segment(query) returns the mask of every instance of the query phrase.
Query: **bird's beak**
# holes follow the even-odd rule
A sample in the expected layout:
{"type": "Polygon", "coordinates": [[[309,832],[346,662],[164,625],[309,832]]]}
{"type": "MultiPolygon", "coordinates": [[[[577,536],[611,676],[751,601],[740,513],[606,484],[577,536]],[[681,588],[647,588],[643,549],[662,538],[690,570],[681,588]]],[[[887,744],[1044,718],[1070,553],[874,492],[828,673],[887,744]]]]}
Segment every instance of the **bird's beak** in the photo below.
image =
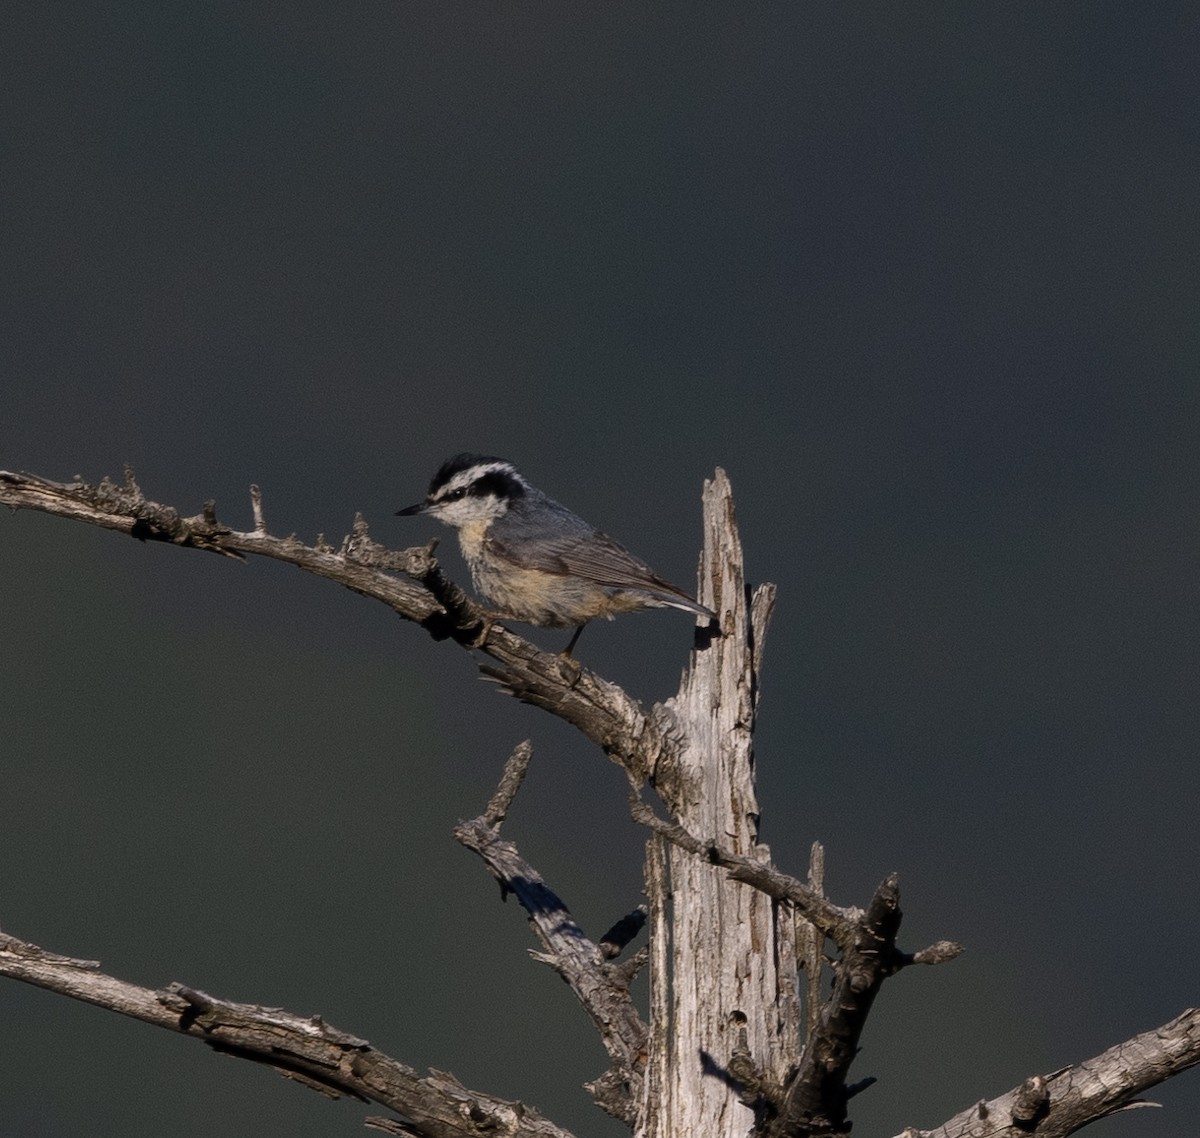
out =
{"type": "Polygon", "coordinates": [[[426,503],[422,502],[396,511],[396,516],[411,516],[420,514],[425,512],[427,508],[426,503]]]}

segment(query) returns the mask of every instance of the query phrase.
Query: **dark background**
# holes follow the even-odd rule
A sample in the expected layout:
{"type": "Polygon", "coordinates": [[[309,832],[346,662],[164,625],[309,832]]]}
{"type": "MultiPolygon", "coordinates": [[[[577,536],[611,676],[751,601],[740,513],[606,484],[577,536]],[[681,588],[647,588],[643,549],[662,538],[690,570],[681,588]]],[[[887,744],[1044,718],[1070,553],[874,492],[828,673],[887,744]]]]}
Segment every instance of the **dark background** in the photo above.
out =
{"type": "MultiPolygon", "coordinates": [[[[1197,680],[1198,148],[1195,6],[1023,3],[919,6],[203,3],[37,4],[4,5],[0,467],[95,481],[131,462],[147,495],[191,513],[213,496],[226,523],[249,529],[248,484],[261,484],[272,530],[337,541],[362,510],[376,539],[397,547],[433,536],[433,523],[392,517],[455,450],[495,452],[684,585],[693,581],[702,479],[721,464],[733,479],[751,578],[778,582],[781,597],[767,649],[759,747],[764,834],[781,865],[802,873],[813,839],[827,843],[831,896],[860,904],[889,870],[901,873],[909,950],[946,936],[969,946],[953,966],[908,972],[884,988],[854,1073],[881,1081],[854,1104],[864,1136],[930,1125],[1025,1078],[1087,1057],[1197,1002],[1197,680]]],[[[530,932],[449,830],[482,809],[511,745],[531,734],[538,753],[507,830],[595,936],[639,901],[642,836],[626,819],[621,773],[558,723],[479,684],[468,656],[333,586],[269,562],[240,565],[26,513],[1,517],[0,928],[151,987],[178,980],[223,996],[318,1014],[416,1066],[451,1069],[468,1085],[527,1100],[581,1135],[620,1134],[579,1089],[605,1058],[564,985],[526,957],[530,932]]],[[[351,1135],[365,1114],[182,1039],[15,983],[0,984],[0,1132],[25,1136],[351,1135]]],[[[663,611],[588,629],[580,657],[645,701],[673,692],[691,639],[687,617],[663,611]]],[[[1151,1093],[1167,1107],[1101,1122],[1096,1134],[1191,1138],[1200,1097],[1194,1073],[1151,1093]]]]}

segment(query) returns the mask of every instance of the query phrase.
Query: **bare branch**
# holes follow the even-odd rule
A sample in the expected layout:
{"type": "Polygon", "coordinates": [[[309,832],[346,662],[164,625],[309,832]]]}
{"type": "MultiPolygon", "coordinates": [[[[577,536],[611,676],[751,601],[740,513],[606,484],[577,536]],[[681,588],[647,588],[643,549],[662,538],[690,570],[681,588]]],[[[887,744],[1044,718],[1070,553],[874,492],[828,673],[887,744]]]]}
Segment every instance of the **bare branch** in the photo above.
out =
{"type": "MultiPolygon", "coordinates": [[[[209,501],[200,515],[186,519],[174,508],[146,499],[130,474],[122,487],[105,478],[96,488],[80,482],[61,484],[32,476],[0,471],[0,503],[17,509],[26,508],[96,525],[146,541],[162,541],[185,548],[194,548],[242,559],[248,554],[256,554],[291,563],[300,568],[335,581],[359,593],[380,600],[402,616],[419,623],[443,613],[433,596],[417,585],[318,546],[306,546],[295,538],[275,538],[261,529],[242,534],[216,522],[215,506],[209,501]]],[[[254,495],[256,523],[261,521],[261,493],[254,495]]],[[[408,555],[401,553],[393,569],[407,566],[408,555]]],[[[427,562],[417,550],[414,564],[427,562]]]]}
{"type": "Polygon", "coordinates": [[[586,937],[562,900],[548,888],[540,874],[521,857],[514,843],[500,838],[500,822],[519,786],[532,751],[528,742],[519,745],[507,762],[502,779],[484,814],[455,828],[455,839],[480,856],[501,886],[502,895],[516,895],[546,952],[533,954],[534,958],[549,965],[566,981],[592,1019],[614,1066],[589,1086],[594,1100],[607,1112],[632,1125],[641,1092],[647,1029],[638,1013],[628,987],[642,961],[635,958],[633,968],[610,963],[612,954],[586,937]]]}
{"type": "Polygon", "coordinates": [[[1135,1097],[1147,1089],[1200,1063],[1200,1008],[1192,1008],[1157,1028],[1136,1036],[1088,1060],[1045,1076],[1033,1076],[998,1098],[977,1104],[930,1131],[907,1129],[904,1134],[912,1138],[1026,1138],[1032,1133],[1039,1138],[1063,1138],[1096,1120],[1126,1109],[1152,1105],[1135,1097]]]}
{"type": "MultiPolygon", "coordinates": [[[[835,966],[837,977],[833,992],[825,1006],[815,1032],[809,1037],[800,1068],[788,1088],[784,1107],[775,1123],[767,1129],[767,1135],[836,1134],[847,1131],[846,1105],[852,1093],[846,1082],[870,1008],[884,980],[902,966],[894,944],[901,920],[897,877],[893,874],[880,884],[865,914],[855,923],[852,943],[843,947],[842,959],[835,966]]],[[[864,1089],[860,1083],[853,1092],[864,1089]]]]}
{"type": "Polygon", "coordinates": [[[643,904],[616,922],[600,939],[598,946],[605,959],[615,959],[638,934],[645,925],[648,911],[647,906],[643,904]]]}
{"type": "MultiPolygon", "coordinates": [[[[813,1034],[820,1020],[821,994],[826,934],[796,910],[794,917],[798,964],[806,973],[806,1000],[805,1039],[813,1034]]],[[[813,842],[811,847],[807,886],[818,895],[824,896],[824,883],[825,851],[821,842],[813,842]]]]}
{"type": "Polygon", "coordinates": [[[318,1017],[302,1017],[286,1011],[222,1000],[177,983],[156,992],[99,972],[97,963],[64,957],[0,933],[0,974],[201,1040],[217,1050],[268,1065],[304,1084],[336,1097],[344,1094],[364,1101],[373,1100],[405,1116],[406,1133],[427,1138],[475,1138],[487,1131],[526,1138],[571,1138],[570,1133],[546,1120],[530,1107],[465,1088],[450,1075],[434,1071],[426,1076],[373,1048],[369,1043],[333,1028],[318,1017]]]}
{"type": "Polygon", "coordinates": [[[964,946],[957,942],[941,940],[913,954],[901,954],[898,963],[903,966],[908,964],[929,965],[934,965],[948,962],[956,958],[965,951],[964,946]]]}
{"type": "Polygon", "coordinates": [[[260,487],[256,484],[251,484],[250,491],[255,534],[265,535],[267,531],[264,514],[262,493],[260,487]]]}
{"type": "Polygon", "coordinates": [[[632,779],[628,806],[634,820],[656,832],[672,844],[728,870],[730,878],[751,886],[776,900],[790,902],[810,922],[842,947],[851,943],[862,910],[841,908],[833,904],[819,892],[795,878],[781,872],[768,862],[760,862],[725,849],[712,840],[702,840],[691,835],[680,825],[663,820],[642,800],[639,786],[632,779]]]}
{"type": "Polygon", "coordinates": [[[532,742],[524,739],[514,750],[507,761],[498,787],[488,803],[484,817],[489,826],[497,830],[505,819],[512,802],[523,781],[533,754],[532,742]]]}
{"type": "Polygon", "coordinates": [[[542,651],[525,639],[490,621],[487,613],[442,574],[428,546],[392,552],[368,539],[366,522],[358,515],[353,532],[336,551],[321,538],[311,547],[293,537],[279,538],[266,533],[261,491],[251,488],[254,531],[239,532],[217,523],[215,505],[208,501],[199,515],[184,518],[175,508],[145,498],[129,471],[123,486],[104,479],[96,488],[81,482],[62,484],[29,475],[0,471],[0,504],[52,514],[124,533],[143,541],[154,540],[242,559],[251,553],[290,563],[383,603],[404,618],[420,624],[436,639],[452,638],[467,649],[478,648],[497,663],[481,665],[481,671],[519,699],[542,708],[572,724],[622,766],[647,780],[679,747],[672,735],[670,716],[661,709],[652,717],[620,688],[573,662],[542,651]],[[406,581],[388,570],[401,570],[415,579],[406,581]]]}

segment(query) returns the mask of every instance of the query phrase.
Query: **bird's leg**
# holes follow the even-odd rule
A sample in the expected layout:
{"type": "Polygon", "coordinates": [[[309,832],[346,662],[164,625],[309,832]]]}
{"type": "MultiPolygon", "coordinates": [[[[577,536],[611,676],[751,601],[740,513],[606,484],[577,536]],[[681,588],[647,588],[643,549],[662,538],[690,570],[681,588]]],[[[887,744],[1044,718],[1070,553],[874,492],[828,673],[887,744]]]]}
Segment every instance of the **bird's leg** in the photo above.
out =
{"type": "Polygon", "coordinates": [[[485,646],[497,621],[511,619],[508,613],[483,609],[483,617],[480,627],[480,631],[467,646],[471,649],[479,649],[485,646]]]}
{"type": "Polygon", "coordinates": [[[582,632],[585,625],[581,624],[576,629],[568,645],[559,655],[568,659],[572,657],[572,652],[582,632]]]}

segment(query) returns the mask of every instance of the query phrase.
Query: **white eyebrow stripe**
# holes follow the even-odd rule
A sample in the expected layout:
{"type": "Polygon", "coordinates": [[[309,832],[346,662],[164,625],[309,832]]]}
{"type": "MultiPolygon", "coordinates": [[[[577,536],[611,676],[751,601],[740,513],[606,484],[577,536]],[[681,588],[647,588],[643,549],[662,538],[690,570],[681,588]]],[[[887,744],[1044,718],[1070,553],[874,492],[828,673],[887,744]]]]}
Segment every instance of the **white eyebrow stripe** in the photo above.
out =
{"type": "Polygon", "coordinates": [[[524,484],[524,481],[511,464],[506,462],[493,462],[470,467],[457,473],[448,481],[434,491],[432,496],[435,500],[445,494],[458,489],[464,489],[488,474],[501,473],[509,474],[524,484]]]}

